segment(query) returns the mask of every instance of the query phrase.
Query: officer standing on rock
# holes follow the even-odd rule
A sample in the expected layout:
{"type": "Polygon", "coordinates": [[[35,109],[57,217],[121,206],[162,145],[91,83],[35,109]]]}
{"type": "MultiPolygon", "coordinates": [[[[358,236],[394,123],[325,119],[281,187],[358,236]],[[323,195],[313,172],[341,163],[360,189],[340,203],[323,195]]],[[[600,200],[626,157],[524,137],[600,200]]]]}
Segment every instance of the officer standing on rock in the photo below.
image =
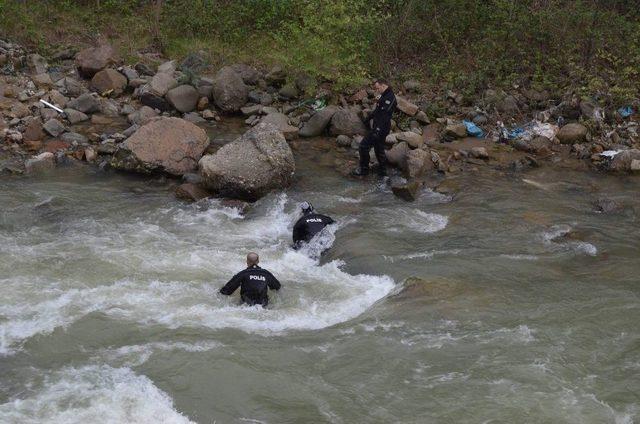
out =
{"type": "Polygon", "coordinates": [[[259,260],[258,254],[252,252],[247,255],[247,268],[234,276],[225,286],[220,289],[220,293],[224,295],[232,295],[238,287],[241,287],[240,295],[243,302],[251,306],[258,304],[266,307],[268,303],[268,289],[279,290],[281,286],[280,282],[268,271],[258,266],[259,260]]]}
{"type": "Polygon", "coordinates": [[[386,176],[386,170],[385,140],[391,129],[391,124],[392,116],[397,104],[396,98],[387,80],[382,79],[378,79],[374,84],[373,88],[380,97],[374,111],[366,118],[365,122],[370,130],[366,137],[361,141],[359,149],[360,162],[359,167],[352,171],[351,175],[356,176],[366,176],[369,172],[370,150],[373,146],[379,164],[378,173],[379,176],[386,176]]]}

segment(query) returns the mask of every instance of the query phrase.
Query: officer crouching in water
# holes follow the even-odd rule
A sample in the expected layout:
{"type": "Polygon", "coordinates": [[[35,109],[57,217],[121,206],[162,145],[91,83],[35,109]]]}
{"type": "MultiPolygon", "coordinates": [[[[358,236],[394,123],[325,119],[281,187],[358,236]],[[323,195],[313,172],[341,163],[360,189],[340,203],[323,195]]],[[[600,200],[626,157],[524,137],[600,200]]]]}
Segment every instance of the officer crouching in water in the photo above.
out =
{"type": "Polygon", "coordinates": [[[259,267],[259,256],[252,252],[247,255],[247,268],[234,276],[225,286],[220,289],[220,293],[224,295],[232,295],[238,287],[241,287],[240,295],[243,303],[252,306],[257,304],[266,307],[268,303],[268,289],[279,290],[281,286],[280,282],[268,271],[259,267]]]}
{"type": "Polygon", "coordinates": [[[378,175],[382,177],[386,175],[386,165],[385,140],[391,129],[392,116],[397,105],[397,101],[393,91],[386,80],[382,79],[378,79],[374,84],[373,88],[380,97],[373,112],[364,120],[370,130],[361,142],[359,148],[359,157],[360,155],[359,167],[352,171],[350,175],[357,176],[365,176],[369,174],[370,150],[373,146],[378,163],[378,175]]]}
{"type": "Polygon", "coordinates": [[[313,207],[310,203],[305,201],[300,206],[304,215],[295,223],[293,230],[293,248],[297,250],[305,244],[311,241],[315,235],[321,232],[325,227],[336,222],[331,217],[315,213],[313,207]]]}

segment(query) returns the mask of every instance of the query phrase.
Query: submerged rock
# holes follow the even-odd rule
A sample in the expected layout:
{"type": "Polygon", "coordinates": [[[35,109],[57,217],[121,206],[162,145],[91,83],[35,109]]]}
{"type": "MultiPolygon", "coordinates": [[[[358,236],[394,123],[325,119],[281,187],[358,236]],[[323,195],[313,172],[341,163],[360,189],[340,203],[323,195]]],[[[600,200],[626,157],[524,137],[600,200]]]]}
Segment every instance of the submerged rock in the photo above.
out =
{"type": "Polygon", "coordinates": [[[263,196],[272,190],[286,187],[290,185],[295,171],[295,164],[292,152],[285,139],[284,135],[271,124],[259,123],[236,140],[223,146],[214,154],[204,156],[199,163],[200,172],[205,186],[210,189],[225,196],[253,201],[263,196]]]}
{"type": "Polygon", "coordinates": [[[209,197],[210,193],[199,185],[191,183],[186,183],[179,185],[175,192],[176,196],[181,199],[189,201],[198,201],[205,198],[209,197]]]}
{"type": "Polygon", "coordinates": [[[191,123],[179,118],[160,118],[144,125],[118,147],[112,159],[111,164],[114,168],[145,173],[156,171],[163,171],[173,175],[180,175],[195,170],[197,164],[209,142],[208,138],[204,130],[191,123]]]}
{"type": "Polygon", "coordinates": [[[406,201],[415,201],[418,196],[421,187],[421,183],[416,180],[411,181],[407,181],[403,179],[397,179],[391,182],[391,188],[394,195],[406,201]]]}

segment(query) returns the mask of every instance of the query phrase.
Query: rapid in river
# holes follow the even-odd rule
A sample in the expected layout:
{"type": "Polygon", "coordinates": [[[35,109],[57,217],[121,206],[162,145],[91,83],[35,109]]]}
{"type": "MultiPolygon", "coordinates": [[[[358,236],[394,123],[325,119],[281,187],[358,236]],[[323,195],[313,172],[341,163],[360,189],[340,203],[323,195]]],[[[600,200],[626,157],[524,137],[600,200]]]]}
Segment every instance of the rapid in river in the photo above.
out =
{"type": "Polygon", "coordinates": [[[175,199],[169,187],[176,183],[157,177],[141,178],[87,168],[64,170],[42,177],[0,179],[0,423],[232,423],[326,422],[481,423],[632,423],[640,418],[640,276],[637,179],[540,168],[523,176],[483,172],[457,177],[458,192],[451,196],[425,190],[417,201],[409,204],[394,197],[384,182],[347,180],[322,164],[317,152],[297,153],[297,181],[291,189],[260,199],[245,216],[213,199],[206,204],[185,204],[175,199]],[[266,309],[238,305],[238,296],[224,297],[217,290],[243,266],[247,251],[259,252],[262,264],[284,284],[266,309]],[[330,215],[340,223],[317,244],[299,252],[291,250],[291,230],[301,201],[312,201],[319,212],[330,215]],[[606,195],[625,207],[615,214],[595,213],[591,202],[606,195]],[[318,252],[326,244],[334,246],[319,259],[318,252]]]}

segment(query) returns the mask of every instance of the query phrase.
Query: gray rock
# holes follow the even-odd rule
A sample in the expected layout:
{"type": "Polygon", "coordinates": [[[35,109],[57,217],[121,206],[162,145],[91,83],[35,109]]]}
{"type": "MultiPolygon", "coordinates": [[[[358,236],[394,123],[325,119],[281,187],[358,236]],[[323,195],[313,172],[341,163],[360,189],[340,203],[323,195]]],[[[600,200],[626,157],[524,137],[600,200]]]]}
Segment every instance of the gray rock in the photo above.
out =
{"type": "Polygon", "coordinates": [[[165,96],[170,89],[176,88],[178,84],[171,74],[169,74],[162,72],[160,72],[154,75],[149,84],[150,91],[158,96],[165,96]]]}
{"type": "Polygon", "coordinates": [[[419,195],[421,187],[421,183],[415,180],[411,181],[407,181],[403,179],[393,179],[391,183],[391,187],[393,194],[403,200],[408,201],[415,201],[419,195]]]}
{"type": "Polygon", "coordinates": [[[142,104],[151,108],[159,110],[163,112],[172,110],[172,107],[169,103],[164,97],[157,94],[151,90],[149,86],[145,85],[145,86],[139,88],[141,89],[139,97],[142,104]]]}
{"type": "Polygon", "coordinates": [[[633,161],[640,160],[640,150],[635,149],[631,149],[620,152],[609,162],[608,167],[608,171],[619,172],[628,172],[632,171],[632,167],[633,161]]]}
{"type": "Polygon", "coordinates": [[[109,44],[103,44],[97,47],[88,48],[81,51],[77,54],[75,60],[80,74],[85,78],[92,78],[96,73],[117,61],[115,51],[109,44]]]}
{"type": "Polygon", "coordinates": [[[462,123],[453,123],[446,126],[443,135],[444,138],[450,140],[458,138],[463,138],[467,136],[467,130],[466,126],[462,123]]]}
{"type": "Polygon", "coordinates": [[[69,109],[74,109],[83,113],[91,113],[100,112],[101,108],[100,100],[94,95],[90,93],[85,93],[76,98],[69,101],[67,105],[69,109]]]}
{"type": "Polygon", "coordinates": [[[577,123],[571,123],[562,127],[556,135],[562,144],[569,144],[582,143],[587,141],[588,129],[584,125],[577,123]]]}
{"type": "Polygon", "coordinates": [[[311,137],[320,136],[325,130],[329,124],[337,108],[333,106],[328,106],[323,109],[316,112],[310,118],[302,127],[299,132],[300,137],[311,137]]]}
{"type": "Polygon", "coordinates": [[[502,113],[511,116],[518,114],[520,110],[519,108],[517,99],[513,96],[509,95],[497,103],[497,109],[502,113]]]}
{"type": "Polygon", "coordinates": [[[294,84],[286,84],[279,90],[278,94],[282,97],[286,99],[293,99],[297,98],[299,94],[298,90],[294,84]]]}
{"type": "Polygon", "coordinates": [[[253,105],[251,106],[246,106],[241,108],[241,113],[246,116],[258,115],[261,114],[262,110],[262,105],[253,105]]]}
{"type": "Polygon", "coordinates": [[[73,145],[84,145],[88,143],[88,138],[85,136],[81,134],[74,132],[68,132],[63,134],[62,133],[61,140],[62,140],[73,145]]]}
{"type": "Polygon", "coordinates": [[[215,105],[224,112],[230,112],[228,113],[238,112],[242,106],[246,104],[248,97],[249,89],[244,83],[242,79],[234,69],[230,67],[223,67],[216,75],[213,84],[213,97],[215,105]]]}
{"type": "Polygon", "coordinates": [[[201,123],[206,122],[206,120],[196,112],[188,112],[190,113],[186,113],[183,115],[183,119],[189,122],[197,124],[197,123],[201,123]]]}
{"type": "Polygon", "coordinates": [[[47,171],[51,170],[55,168],[55,157],[53,153],[48,152],[44,152],[30,159],[25,162],[25,172],[28,174],[33,174],[47,171]]]}
{"type": "Polygon", "coordinates": [[[281,189],[291,184],[295,170],[295,164],[293,155],[282,133],[270,124],[259,123],[236,140],[223,146],[214,155],[205,155],[199,162],[200,173],[206,187],[224,196],[252,200],[256,200],[274,189],[281,189]]]}
{"type": "Polygon", "coordinates": [[[88,91],[78,80],[70,77],[66,77],[60,81],[58,86],[62,89],[67,96],[76,97],[80,96],[88,91]]]}
{"type": "Polygon", "coordinates": [[[65,131],[65,127],[64,126],[61,122],[56,119],[49,119],[43,126],[43,130],[53,137],[57,137],[65,131]]]}
{"type": "Polygon", "coordinates": [[[294,126],[290,125],[288,117],[282,113],[276,112],[275,113],[271,113],[262,118],[261,122],[275,126],[280,132],[282,132],[287,140],[295,139],[298,135],[298,128],[294,126]]]}
{"type": "Polygon", "coordinates": [[[623,206],[616,201],[612,199],[608,198],[600,198],[593,202],[593,208],[596,213],[606,213],[604,214],[613,213],[617,213],[623,211],[623,206]]]}
{"type": "Polygon", "coordinates": [[[128,66],[125,66],[120,69],[121,74],[122,73],[126,78],[129,83],[132,81],[140,78],[139,74],[135,69],[128,66]]]}
{"type": "Polygon", "coordinates": [[[419,93],[421,92],[421,85],[419,81],[413,80],[408,80],[403,83],[403,86],[406,92],[419,93]]]}
{"type": "Polygon", "coordinates": [[[159,65],[157,69],[157,73],[163,73],[172,76],[174,72],[175,72],[177,68],[177,64],[175,60],[171,60],[163,63],[159,65]]]}
{"type": "Polygon", "coordinates": [[[415,178],[423,175],[426,171],[434,168],[433,162],[431,160],[431,155],[427,151],[420,149],[415,149],[408,152],[406,156],[406,172],[410,178],[415,178]]]}
{"type": "Polygon", "coordinates": [[[407,115],[411,116],[415,116],[417,114],[419,109],[418,106],[399,96],[396,96],[397,102],[397,108],[401,111],[407,115]]]}
{"type": "Polygon", "coordinates": [[[141,75],[149,76],[153,76],[155,73],[149,66],[143,63],[137,63],[134,67],[135,70],[141,75]]]}
{"type": "Polygon", "coordinates": [[[158,116],[158,112],[152,108],[145,105],[138,110],[128,115],[128,121],[133,124],[142,125],[146,124],[151,118],[158,116]]]}
{"type": "Polygon", "coordinates": [[[146,173],[157,171],[163,171],[173,175],[180,175],[195,170],[198,162],[209,143],[209,139],[205,132],[194,124],[179,118],[162,118],[150,122],[142,126],[130,137],[119,146],[112,159],[111,164],[114,168],[146,173]]]}
{"type": "Polygon", "coordinates": [[[111,92],[115,95],[120,95],[125,89],[127,85],[127,78],[122,74],[114,69],[105,69],[98,72],[92,77],[90,85],[92,89],[101,94],[111,92]]]}
{"type": "Polygon", "coordinates": [[[343,135],[339,135],[336,140],[336,141],[338,145],[343,147],[347,147],[351,146],[352,142],[352,140],[349,136],[343,135]]]}
{"type": "Polygon", "coordinates": [[[278,87],[282,85],[286,82],[286,74],[282,67],[278,66],[274,66],[269,73],[265,74],[265,79],[268,84],[278,87]]]}
{"type": "Polygon", "coordinates": [[[174,108],[183,113],[191,112],[195,109],[199,98],[199,93],[192,85],[182,85],[169,90],[166,95],[166,98],[174,108]]]}
{"type": "Polygon", "coordinates": [[[411,131],[395,133],[397,141],[403,141],[407,143],[411,148],[416,149],[420,148],[423,144],[423,140],[422,136],[411,131]]]}
{"type": "Polygon", "coordinates": [[[390,149],[386,151],[387,160],[390,164],[395,166],[403,170],[407,170],[407,155],[410,150],[406,142],[400,142],[390,149]]]}
{"type": "Polygon", "coordinates": [[[235,64],[230,66],[242,79],[244,83],[250,85],[255,86],[258,82],[262,75],[259,71],[252,67],[245,64],[235,64]]]}
{"type": "Polygon", "coordinates": [[[356,112],[352,109],[338,108],[333,115],[330,122],[329,133],[334,136],[341,135],[347,135],[351,136],[356,135],[366,135],[367,130],[364,124],[356,112]]]}
{"type": "Polygon", "coordinates": [[[35,75],[42,74],[46,73],[48,68],[48,64],[46,60],[41,56],[37,54],[28,54],[26,60],[27,66],[31,74],[35,75]]]}

